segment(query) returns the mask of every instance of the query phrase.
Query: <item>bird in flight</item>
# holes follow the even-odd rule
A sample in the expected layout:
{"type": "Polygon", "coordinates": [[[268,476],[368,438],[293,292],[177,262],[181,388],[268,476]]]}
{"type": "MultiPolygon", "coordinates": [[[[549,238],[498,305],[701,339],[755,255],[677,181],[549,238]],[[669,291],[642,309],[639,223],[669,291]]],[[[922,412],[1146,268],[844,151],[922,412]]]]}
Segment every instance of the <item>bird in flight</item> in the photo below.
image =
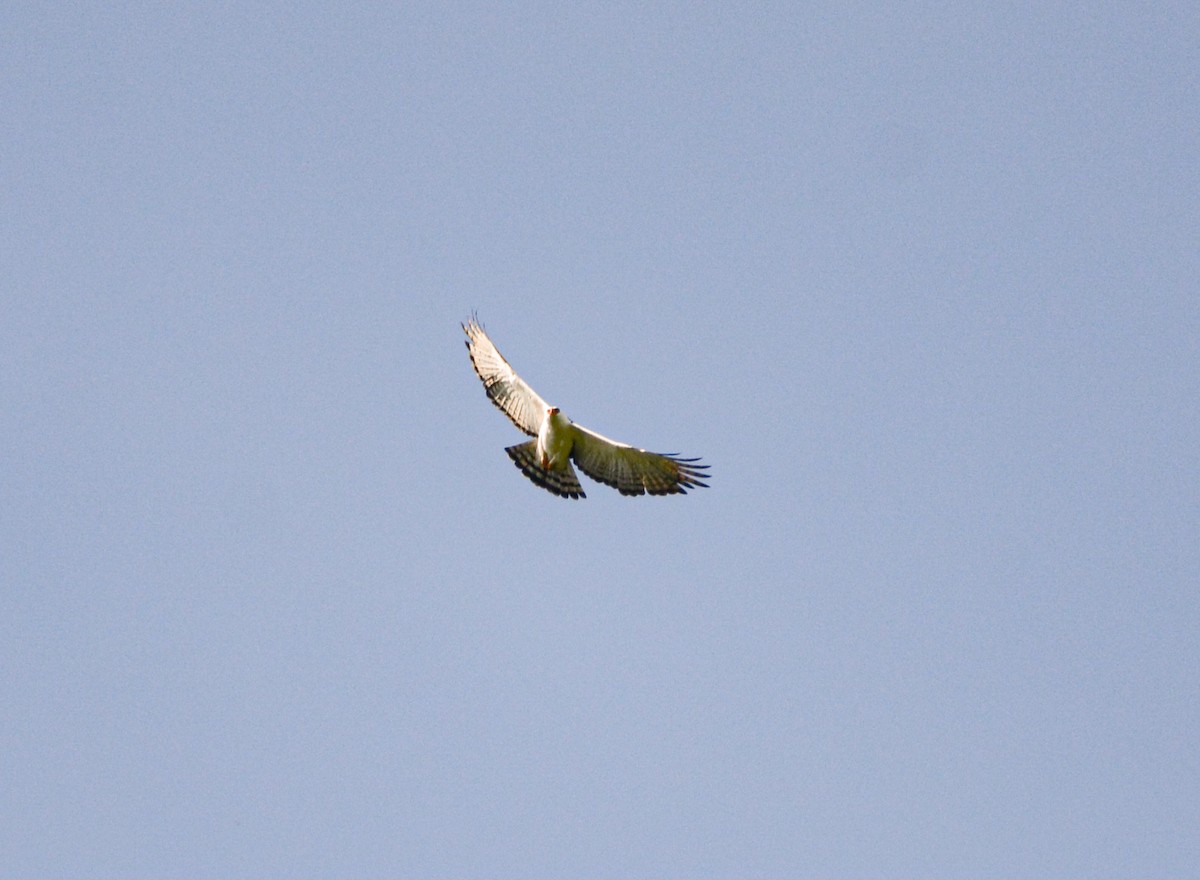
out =
{"type": "Polygon", "coordinates": [[[555,406],[550,406],[514,371],[489,338],[474,316],[462,327],[468,338],[466,343],[472,363],[491,401],[521,430],[536,439],[509,447],[505,451],[524,475],[537,485],[561,497],[574,499],[586,497],[571,462],[593,479],[617,489],[623,496],[685,494],[688,488],[706,487],[708,465],[699,464],[699,459],[651,452],[609,439],[571,421],[555,406]]]}

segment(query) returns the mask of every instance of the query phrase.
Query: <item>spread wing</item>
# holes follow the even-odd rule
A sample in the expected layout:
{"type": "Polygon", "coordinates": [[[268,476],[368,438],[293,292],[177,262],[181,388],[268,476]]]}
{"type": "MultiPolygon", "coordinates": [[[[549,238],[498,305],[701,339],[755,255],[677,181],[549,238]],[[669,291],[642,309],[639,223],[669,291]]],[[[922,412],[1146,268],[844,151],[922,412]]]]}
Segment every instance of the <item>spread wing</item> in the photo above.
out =
{"type": "Polygon", "coordinates": [[[624,495],[652,495],[685,494],[687,489],[708,486],[702,480],[708,478],[708,465],[698,464],[699,458],[681,458],[673,454],[658,454],[617,442],[575,424],[575,434],[571,457],[583,472],[593,479],[617,489],[624,495]]]}
{"type": "Polygon", "coordinates": [[[502,410],[519,429],[532,436],[536,436],[547,409],[547,404],[533,389],[518,376],[487,336],[482,327],[473,316],[467,324],[461,326],[468,337],[467,346],[474,369],[483,382],[487,395],[498,408],[502,410]]]}

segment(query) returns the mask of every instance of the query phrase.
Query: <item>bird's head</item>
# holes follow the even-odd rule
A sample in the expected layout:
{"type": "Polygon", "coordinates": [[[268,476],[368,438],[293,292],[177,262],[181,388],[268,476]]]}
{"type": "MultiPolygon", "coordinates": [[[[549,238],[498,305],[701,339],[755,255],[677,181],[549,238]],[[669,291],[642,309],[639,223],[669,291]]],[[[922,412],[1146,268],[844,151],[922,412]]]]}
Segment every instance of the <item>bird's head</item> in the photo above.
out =
{"type": "Polygon", "coordinates": [[[554,416],[560,412],[559,408],[555,406],[550,406],[547,410],[547,416],[554,416]]]}

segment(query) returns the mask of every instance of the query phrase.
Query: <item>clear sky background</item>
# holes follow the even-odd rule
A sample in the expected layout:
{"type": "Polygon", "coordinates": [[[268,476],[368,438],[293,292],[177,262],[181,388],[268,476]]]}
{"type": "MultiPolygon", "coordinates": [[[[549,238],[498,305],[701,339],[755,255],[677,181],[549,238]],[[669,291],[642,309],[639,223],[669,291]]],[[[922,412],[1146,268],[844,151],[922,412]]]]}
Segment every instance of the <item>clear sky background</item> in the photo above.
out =
{"type": "Polygon", "coordinates": [[[12,876],[1193,876],[1200,862],[1200,61],[1196,4],[286,4],[7,4],[0,14],[0,291],[0,873],[12,876]],[[587,501],[558,500],[524,480],[502,451],[522,437],[487,401],[468,361],[459,324],[472,310],[534,389],[582,424],[636,445],[706,458],[712,486],[682,497],[629,499],[586,479],[587,501]]]}

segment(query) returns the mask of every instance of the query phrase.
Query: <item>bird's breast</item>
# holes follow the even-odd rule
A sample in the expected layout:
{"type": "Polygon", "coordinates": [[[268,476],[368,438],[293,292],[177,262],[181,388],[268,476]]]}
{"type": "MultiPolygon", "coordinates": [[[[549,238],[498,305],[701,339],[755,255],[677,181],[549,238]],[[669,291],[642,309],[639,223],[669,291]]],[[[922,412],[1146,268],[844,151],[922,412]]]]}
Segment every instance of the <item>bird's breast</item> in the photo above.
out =
{"type": "Polygon", "coordinates": [[[538,434],[537,447],[539,458],[548,463],[551,468],[564,464],[569,460],[573,439],[570,422],[556,413],[546,417],[543,421],[538,434]]]}

